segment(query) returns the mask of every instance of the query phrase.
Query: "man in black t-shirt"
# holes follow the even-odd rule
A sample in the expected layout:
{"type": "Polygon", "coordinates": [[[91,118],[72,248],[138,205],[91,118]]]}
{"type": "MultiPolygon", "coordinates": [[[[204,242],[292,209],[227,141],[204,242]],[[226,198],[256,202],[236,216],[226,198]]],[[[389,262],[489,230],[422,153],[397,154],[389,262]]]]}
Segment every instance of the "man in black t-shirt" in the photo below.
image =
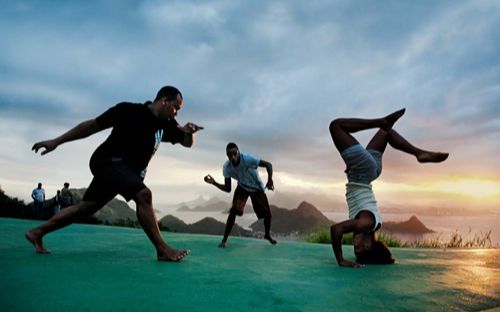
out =
{"type": "Polygon", "coordinates": [[[179,261],[189,254],[189,250],[176,250],[167,245],[160,233],[152,204],[152,194],[150,189],[143,183],[148,163],[162,141],[174,144],[179,143],[186,147],[191,147],[194,141],[193,134],[202,128],[190,122],[181,127],[174,118],[182,106],[182,93],[174,87],[167,86],[160,89],[154,102],[147,102],[143,104],[121,103],[111,108],[96,118],[85,121],[55,139],[35,143],[32,149],[36,152],[42,148],[46,149],[40,154],[44,155],[63,143],[87,137],[95,133],[108,128],[112,128],[111,134],[96,150],[90,159],[90,167],[94,177],[80,203],[68,207],[42,225],[27,232],[25,236],[34,246],[37,253],[50,253],[43,245],[43,238],[46,234],[73,223],[83,217],[92,215],[118,194],[122,195],[127,201],[132,200],[136,201],[138,221],[156,249],[158,261],[179,261]]]}

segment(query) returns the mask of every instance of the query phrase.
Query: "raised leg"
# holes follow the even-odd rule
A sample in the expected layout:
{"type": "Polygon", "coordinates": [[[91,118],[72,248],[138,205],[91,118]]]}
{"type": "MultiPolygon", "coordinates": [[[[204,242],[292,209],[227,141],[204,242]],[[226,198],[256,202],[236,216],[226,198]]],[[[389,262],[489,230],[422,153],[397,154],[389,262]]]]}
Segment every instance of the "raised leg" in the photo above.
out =
{"type": "Polygon", "coordinates": [[[448,158],[449,153],[445,153],[429,151],[421,149],[413,145],[409,142],[397,132],[393,129],[389,130],[390,131],[380,130],[378,131],[369,143],[366,148],[371,149],[377,150],[383,153],[388,142],[393,148],[415,156],[419,162],[423,163],[428,162],[441,162],[448,158]]]}
{"type": "Polygon", "coordinates": [[[404,113],[406,109],[402,109],[384,117],[376,119],[349,119],[343,118],[332,121],[330,125],[330,132],[336,148],[341,152],[347,148],[355,144],[359,143],[350,133],[373,128],[380,128],[389,131],[394,124],[404,113]]]}
{"type": "Polygon", "coordinates": [[[377,132],[374,136],[370,141],[366,147],[366,149],[371,149],[376,150],[382,153],[384,153],[386,147],[389,142],[390,138],[390,132],[394,131],[393,130],[387,131],[381,129],[377,131],[377,132]]]}

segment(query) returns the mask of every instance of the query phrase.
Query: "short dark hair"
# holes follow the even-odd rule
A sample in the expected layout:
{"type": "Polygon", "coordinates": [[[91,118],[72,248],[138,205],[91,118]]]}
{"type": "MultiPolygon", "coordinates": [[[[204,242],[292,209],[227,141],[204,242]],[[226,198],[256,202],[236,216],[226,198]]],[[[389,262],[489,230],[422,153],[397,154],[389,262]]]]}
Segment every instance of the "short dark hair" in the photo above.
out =
{"type": "Polygon", "coordinates": [[[64,184],[64,188],[65,186],[66,188],[69,187],[70,184],[67,182],[65,182],[64,184]]]}
{"type": "Polygon", "coordinates": [[[235,143],[231,142],[227,144],[226,149],[227,150],[233,148],[239,149],[238,148],[238,147],[235,143]]]}
{"type": "Polygon", "coordinates": [[[158,92],[155,101],[159,99],[164,97],[169,101],[175,100],[176,99],[178,94],[180,95],[181,99],[183,99],[182,94],[178,89],[172,86],[163,86],[158,92]]]}
{"type": "Polygon", "coordinates": [[[387,246],[384,242],[375,240],[372,244],[372,248],[368,251],[360,255],[356,255],[356,262],[363,264],[394,264],[395,260],[392,255],[392,254],[387,246]]]}

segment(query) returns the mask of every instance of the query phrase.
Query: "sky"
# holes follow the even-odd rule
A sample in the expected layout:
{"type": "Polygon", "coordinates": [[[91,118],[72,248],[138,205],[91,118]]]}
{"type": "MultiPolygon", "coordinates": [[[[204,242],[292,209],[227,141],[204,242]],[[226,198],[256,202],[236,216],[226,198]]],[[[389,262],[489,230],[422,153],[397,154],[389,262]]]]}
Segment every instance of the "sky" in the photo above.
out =
{"type": "MultiPolygon", "coordinates": [[[[449,159],[441,164],[419,164],[414,157],[389,148],[384,155],[384,172],[373,185],[380,206],[408,209],[436,207],[500,211],[500,43],[497,32],[500,27],[500,1],[207,1],[0,1],[0,186],[6,193],[28,201],[32,190],[40,180],[50,197],[67,181],[74,187],[87,187],[92,177],[87,165],[92,152],[109,134],[109,129],[85,139],[64,144],[45,156],[33,153],[30,148],[37,141],[54,138],[81,122],[96,117],[110,107],[122,101],[142,103],[153,98],[163,85],[174,85],[183,92],[184,106],[176,119],[181,123],[193,122],[205,127],[195,138],[195,145],[189,149],[164,142],[150,164],[145,182],[152,190],[157,208],[213,195],[229,202],[230,196],[203,182],[203,175],[210,174],[221,183],[226,143],[235,141],[242,151],[271,162],[274,168],[275,192],[270,194],[271,202],[295,204],[301,197],[326,210],[345,205],[345,166],[334,147],[328,129],[331,120],[342,117],[375,118],[404,107],[407,111],[394,128],[417,147],[451,153],[449,159]]],[[[369,141],[375,129],[354,134],[363,146],[369,141]]],[[[268,174],[263,169],[261,175],[265,183],[268,174]]]]}

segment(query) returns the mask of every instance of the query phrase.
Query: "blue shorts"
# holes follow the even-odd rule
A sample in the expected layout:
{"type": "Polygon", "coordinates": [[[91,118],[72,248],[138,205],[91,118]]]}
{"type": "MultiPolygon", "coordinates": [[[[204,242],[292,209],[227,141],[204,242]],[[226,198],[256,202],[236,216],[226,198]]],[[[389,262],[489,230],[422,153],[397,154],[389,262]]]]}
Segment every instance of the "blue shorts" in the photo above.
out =
{"type": "Polygon", "coordinates": [[[382,152],[372,149],[366,149],[359,144],[355,144],[342,151],[341,155],[347,167],[345,171],[349,182],[365,184],[369,184],[379,176],[382,170],[382,152]]]}

